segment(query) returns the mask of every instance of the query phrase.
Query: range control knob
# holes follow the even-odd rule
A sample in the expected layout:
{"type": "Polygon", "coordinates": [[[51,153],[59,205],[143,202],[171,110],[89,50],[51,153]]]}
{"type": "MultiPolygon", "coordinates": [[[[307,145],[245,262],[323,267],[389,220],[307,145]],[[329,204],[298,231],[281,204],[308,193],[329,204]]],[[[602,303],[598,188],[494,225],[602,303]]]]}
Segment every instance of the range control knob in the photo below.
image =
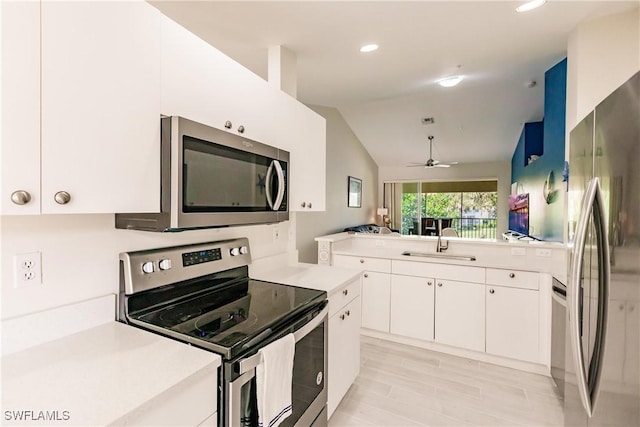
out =
{"type": "Polygon", "coordinates": [[[144,262],[142,265],[142,269],[143,273],[148,274],[153,273],[155,270],[154,263],[151,261],[147,261],[149,262],[144,262]]]}
{"type": "Polygon", "coordinates": [[[240,253],[242,254],[246,254],[250,251],[249,250],[247,246],[244,246],[240,247],[240,253]]]}
{"type": "Polygon", "coordinates": [[[167,259],[163,259],[159,261],[159,269],[162,270],[167,270],[171,269],[171,260],[167,259]]]}
{"type": "Polygon", "coordinates": [[[240,255],[240,249],[239,247],[235,247],[230,250],[230,255],[232,256],[236,256],[240,255]]]}

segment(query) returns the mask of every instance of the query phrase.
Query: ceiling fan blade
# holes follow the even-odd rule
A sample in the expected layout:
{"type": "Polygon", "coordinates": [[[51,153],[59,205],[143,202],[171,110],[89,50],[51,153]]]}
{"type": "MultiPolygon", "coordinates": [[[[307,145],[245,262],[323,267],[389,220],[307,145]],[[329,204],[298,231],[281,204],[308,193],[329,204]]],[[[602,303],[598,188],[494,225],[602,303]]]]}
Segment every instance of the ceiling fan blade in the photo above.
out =
{"type": "Polygon", "coordinates": [[[409,164],[411,165],[406,165],[406,167],[428,167],[424,164],[409,164]]]}
{"type": "Polygon", "coordinates": [[[448,168],[450,167],[450,164],[436,164],[432,167],[448,168]]]}

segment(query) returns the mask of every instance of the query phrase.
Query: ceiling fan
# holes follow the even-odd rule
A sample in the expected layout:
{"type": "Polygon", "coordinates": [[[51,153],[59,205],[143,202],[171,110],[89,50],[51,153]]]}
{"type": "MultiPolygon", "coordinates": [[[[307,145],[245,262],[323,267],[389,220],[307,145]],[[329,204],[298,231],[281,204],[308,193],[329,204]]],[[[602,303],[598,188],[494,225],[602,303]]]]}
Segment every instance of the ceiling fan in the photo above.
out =
{"type": "Polygon", "coordinates": [[[430,149],[429,158],[425,163],[413,163],[407,166],[410,167],[422,167],[427,168],[442,167],[447,168],[453,165],[459,164],[457,162],[453,162],[441,163],[438,161],[433,159],[432,154],[432,145],[434,136],[430,135],[428,137],[430,145],[430,149]]]}

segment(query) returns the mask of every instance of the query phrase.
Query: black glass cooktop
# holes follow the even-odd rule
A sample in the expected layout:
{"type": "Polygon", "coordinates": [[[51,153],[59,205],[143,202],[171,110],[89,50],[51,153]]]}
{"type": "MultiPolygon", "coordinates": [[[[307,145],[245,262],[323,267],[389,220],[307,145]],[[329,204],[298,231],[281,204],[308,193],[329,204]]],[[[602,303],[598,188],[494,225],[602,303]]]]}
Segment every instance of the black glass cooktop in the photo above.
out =
{"type": "Polygon", "coordinates": [[[298,315],[314,305],[326,299],[326,292],[251,279],[245,276],[246,266],[226,272],[223,276],[215,275],[173,285],[141,294],[129,299],[129,318],[141,326],[148,325],[151,329],[162,332],[177,339],[188,337],[186,341],[220,352],[223,356],[230,357],[247,349],[247,344],[258,337],[282,327],[298,315]]]}

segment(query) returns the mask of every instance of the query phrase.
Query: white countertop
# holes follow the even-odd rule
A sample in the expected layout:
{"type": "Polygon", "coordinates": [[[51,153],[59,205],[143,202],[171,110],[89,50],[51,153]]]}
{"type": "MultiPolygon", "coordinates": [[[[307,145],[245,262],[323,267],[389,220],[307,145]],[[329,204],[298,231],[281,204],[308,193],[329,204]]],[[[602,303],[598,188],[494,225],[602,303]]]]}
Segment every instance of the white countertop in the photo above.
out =
{"type": "MultiPolygon", "coordinates": [[[[144,404],[184,381],[203,375],[214,375],[221,362],[218,355],[118,322],[112,322],[2,357],[2,411],[58,411],[60,418],[66,410],[70,420],[53,424],[78,425],[106,425],[115,423],[143,408],[144,404]]],[[[49,421],[34,424],[42,425],[53,423],[49,421]]]]}
{"type": "Polygon", "coordinates": [[[299,263],[262,272],[252,275],[252,279],[262,280],[326,291],[328,295],[333,291],[338,289],[360,276],[362,270],[302,263],[299,263]]]}

